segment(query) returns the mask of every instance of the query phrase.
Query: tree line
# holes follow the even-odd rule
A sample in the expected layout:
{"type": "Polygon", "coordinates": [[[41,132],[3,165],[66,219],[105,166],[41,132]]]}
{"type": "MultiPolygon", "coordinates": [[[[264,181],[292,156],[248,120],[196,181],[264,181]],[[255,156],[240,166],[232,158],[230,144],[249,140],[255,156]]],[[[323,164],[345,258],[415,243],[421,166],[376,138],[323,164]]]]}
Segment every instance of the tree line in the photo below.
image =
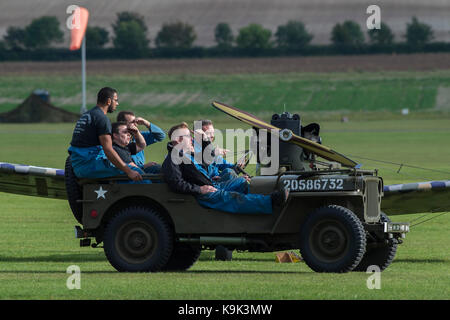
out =
{"type": "MultiPolygon", "coordinates": [[[[283,25],[278,26],[275,33],[259,24],[254,23],[239,29],[238,34],[234,35],[229,24],[224,22],[218,23],[214,29],[215,46],[209,48],[193,46],[197,37],[194,26],[184,22],[164,23],[153,41],[154,45],[151,49],[146,23],[143,16],[133,12],[119,12],[112,26],[112,35],[104,28],[97,26],[88,26],[86,33],[86,45],[90,58],[139,58],[164,57],[247,56],[310,55],[343,54],[386,53],[434,52],[450,51],[450,43],[440,42],[432,42],[434,35],[433,28],[414,17],[407,23],[404,41],[395,41],[395,37],[390,27],[382,22],[380,28],[369,30],[366,38],[359,24],[350,20],[338,23],[332,29],[330,37],[331,45],[312,45],[313,34],[309,32],[303,22],[292,20],[283,25]],[[104,48],[111,41],[112,47],[104,48]]],[[[0,43],[0,59],[5,60],[23,59],[40,60],[53,60],[74,58],[78,55],[65,49],[52,47],[55,43],[60,43],[65,39],[58,19],[53,16],[45,16],[35,19],[25,28],[10,26],[0,43]]]]}

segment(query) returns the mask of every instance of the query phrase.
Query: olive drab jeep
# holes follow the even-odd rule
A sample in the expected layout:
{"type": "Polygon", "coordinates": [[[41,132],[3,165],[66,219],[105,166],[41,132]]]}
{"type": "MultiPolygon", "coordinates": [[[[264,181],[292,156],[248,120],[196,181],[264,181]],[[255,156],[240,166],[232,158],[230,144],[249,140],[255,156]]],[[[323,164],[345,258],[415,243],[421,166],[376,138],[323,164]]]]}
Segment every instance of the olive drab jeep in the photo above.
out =
{"type": "Polygon", "coordinates": [[[274,175],[257,175],[251,178],[250,193],[269,194],[282,186],[290,189],[289,198],[283,206],[275,208],[273,214],[244,214],[228,213],[200,206],[193,195],[172,192],[162,175],[144,175],[144,179],[152,180],[152,184],[131,184],[123,183],[126,177],[118,177],[99,179],[78,179],[74,176],[69,157],[66,162],[65,173],[66,189],[73,214],[81,226],[76,226],[76,237],[80,239],[80,245],[98,247],[102,244],[106,256],[113,267],[119,271],[137,272],[178,271],[187,270],[196,262],[202,250],[212,250],[219,246],[232,250],[243,250],[253,252],[269,252],[298,249],[306,264],[313,270],[319,272],[333,272],[366,271],[369,266],[376,265],[382,270],[388,267],[394,258],[397,248],[409,230],[409,224],[393,222],[379,209],[383,195],[383,181],[374,170],[363,170],[356,168],[341,168],[335,163],[319,162],[312,153],[304,148],[289,143],[289,132],[320,144],[319,125],[315,124],[302,127],[299,116],[286,113],[273,116],[272,123],[282,130],[280,134],[280,170],[274,175]]]}

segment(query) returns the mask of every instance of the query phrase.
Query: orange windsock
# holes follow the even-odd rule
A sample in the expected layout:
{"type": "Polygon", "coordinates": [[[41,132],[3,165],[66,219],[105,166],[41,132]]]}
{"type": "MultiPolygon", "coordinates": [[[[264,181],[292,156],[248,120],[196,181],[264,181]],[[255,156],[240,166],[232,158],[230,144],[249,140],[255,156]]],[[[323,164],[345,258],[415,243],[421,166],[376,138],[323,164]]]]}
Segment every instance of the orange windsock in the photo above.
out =
{"type": "Polygon", "coordinates": [[[85,34],[88,22],[89,13],[87,9],[82,7],[78,7],[74,10],[73,15],[71,27],[71,37],[70,50],[76,50],[80,49],[82,42],[83,38],[85,34]]]}

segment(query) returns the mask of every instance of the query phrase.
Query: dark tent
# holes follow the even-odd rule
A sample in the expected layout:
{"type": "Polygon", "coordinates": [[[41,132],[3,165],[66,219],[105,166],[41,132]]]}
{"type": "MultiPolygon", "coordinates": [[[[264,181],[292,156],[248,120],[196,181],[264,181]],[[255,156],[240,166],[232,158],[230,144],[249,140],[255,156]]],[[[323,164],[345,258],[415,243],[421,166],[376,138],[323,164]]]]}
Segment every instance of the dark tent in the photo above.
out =
{"type": "Polygon", "coordinates": [[[39,95],[32,93],[25,101],[16,108],[10,111],[0,114],[0,123],[29,123],[46,122],[50,123],[67,122],[75,122],[80,118],[80,114],[73,113],[56,107],[44,100],[39,95]]]}

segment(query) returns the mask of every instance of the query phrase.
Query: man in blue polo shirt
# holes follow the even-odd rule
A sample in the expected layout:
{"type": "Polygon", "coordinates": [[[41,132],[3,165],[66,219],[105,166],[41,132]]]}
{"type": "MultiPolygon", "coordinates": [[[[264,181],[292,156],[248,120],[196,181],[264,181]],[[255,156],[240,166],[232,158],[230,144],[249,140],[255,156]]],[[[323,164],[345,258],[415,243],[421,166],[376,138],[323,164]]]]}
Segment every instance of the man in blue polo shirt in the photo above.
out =
{"type": "Polygon", "coordinates": [[[80,178],[99,178],[108,177],[125,174],[133,181],[142,181],[142,176],[130,166],[123,162],[112,146],[112,136],[111,123],[106,114],[114,112],[118,105],[118,95],[115,89],[108,87],[104,87],[98,93],[96,106],[83,114],[76,124],[68,151],[71,156],[71,162],[75,175],[80,178]]]}

